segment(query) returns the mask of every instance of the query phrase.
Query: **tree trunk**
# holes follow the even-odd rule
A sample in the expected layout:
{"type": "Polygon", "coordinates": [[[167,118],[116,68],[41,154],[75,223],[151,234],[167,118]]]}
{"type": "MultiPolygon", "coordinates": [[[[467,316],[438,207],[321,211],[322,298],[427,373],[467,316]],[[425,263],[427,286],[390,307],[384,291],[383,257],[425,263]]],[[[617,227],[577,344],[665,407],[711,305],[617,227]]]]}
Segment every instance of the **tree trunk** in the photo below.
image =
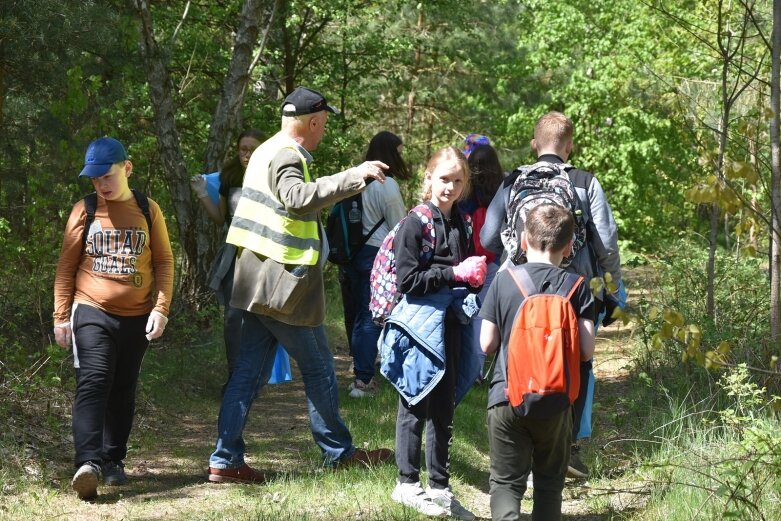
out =
{"type": "Polygon", "coordinates": [[[781,51],[781,0],[773,0],[773,19],[771,71],[771,103],[772,117],[770,125],[771,151],[772,202],[771,255],[771,340],[777,342],[781,333],[781,220],[779,216],[781,209],[781,172],[780,115],[780,99],[781,51]]]}
{"type": "MultiPolygon", "coordinates": [[[[719,143],[716,172],[719,181],[723,187],[725,154],[727,148],[731,109],[734,99],[730,96],[728,82],[732,55],[730,49],[732,38],[732,34],[729,29],[725,30],[725,26],[722,1],[718,3],[719,18],[716,36],[719,48],[722,56],[721,85],[721,103],[722,115],[719,125],[719,143]],[[723,39],[726,34],[726,44],[723,39]]],[[[713,202],[711,207],[708,262],[707,267],[706,311],[709,318],[715,319],[715,269],[719,219],[719,211],[718,202],[713,202]]]]}
{"type": "Polygon", "coordinates": [[[283,60],[283,76],[281,86],[284,94],[287,95],[295,89],[296,85],[296,72],[297,52],[295,47],[293,35],[291,34],[292,28],[288,26],[286,22],[287,14],[290,10],[289,2],[285,1],[282,6],[283,10],[280,17],[282,34],[283,60]]]}
{"type": "MultiPolygon", "coordinates": [[[[234,139],[239,134],[242,123],[241,112],[250,78],[250,71],[254,64],[253,52],[260,33],[260,22],[264,17],[264,10],[268,13],[266,17],[266,31],[273,21],[275,8],[275,0],[247,0],[242,8],[231,59],[211,125],[206,147],[205,172],[213,172],[219,170],[226,157],[235,151],[234,139]]],[[[199,208],[198,217],[194,222],[196,229],[196,256],[190,260],[195,266],[196,275],[200,281],[206,282],[217,250],[223,237],[222,233],[215,233],[215,227],[203,210],[199,208]]],[[[262,47],[257,53],[263,53],[262,47]]]]}
{"type": "MultiPolygon", "coordinates": [[[[180,276],[180,295],[186,305],[196,306],[198,289],[204,286],[221,236],[192,199],[189,184],[189,175],[186,170],[174,116],[175,108],[169,71],[153,32],[153,23],[148,0],[134,0],[133,5],[140,19],[140,49],[147,73],[151,100],[154,108],[158,148],[166,174],[165,178],[174,206],[183,255],[180,276]]],[[[246,0],[242,8],[232,56],[212,122],[206,147],[205,168],[207,172],[218,170],[226,155],[233,147],[234,138],[241,123],[241,110],[250,77],[250,70],[254,66],[253,51],[260,32],[260,21],[266,8],[270,6],[266,29],[272,22],[276,4],[273,0],[246,0]]]]}
{"type": "Polygon", "coordinates": [[[206,171],[217,171],[227,155],[233,148],[233,143],[241,122],[241,111],[247,86],[250,78],[249,72],[253,59],[253,51],[260,33],[260,21],[265,10],[269,10],[266,25],[272,24],[274,2],[266,0],[247,0],[243,6],[229,68],[222,87],[221,97],[216,108],[209,133],[206,151],[206,171]]]}
{"type": "Polygon", "coordinates": [[[189,182],[174,116],[175,110],[169,71],[155,39],[149,0],[133,0],[133,6],[139,17],[139,46],[147,76],[151,101],[154,109],[158,151],[165,171],[165,180],[174,208],[179,235],[179,240],[183,255],[181,261],[179,282],[180,298],[185,307],[193,306],[197,288],[195,265],[197,251],[195,227],[191,225],[196,217],[189,182]]]}
{"type": "MultiPolygon", "coordinates": [[[[4,103],[7,91],[6,83],[5,78],[5,73],[0,66],[0,128],[2,128],[3,122],[4,107],[4,103]]],[[[2,43],[0,43],[0,56],[2,56],[4,51],[3,48],[2,43]]]]}

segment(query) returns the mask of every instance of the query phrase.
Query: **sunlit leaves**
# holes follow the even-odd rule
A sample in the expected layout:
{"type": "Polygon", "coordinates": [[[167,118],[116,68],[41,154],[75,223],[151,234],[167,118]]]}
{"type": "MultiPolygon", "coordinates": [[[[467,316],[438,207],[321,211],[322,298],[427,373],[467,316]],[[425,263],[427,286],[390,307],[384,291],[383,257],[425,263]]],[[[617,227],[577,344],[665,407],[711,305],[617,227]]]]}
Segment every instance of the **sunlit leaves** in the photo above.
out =
{"type": "Polygon", "coordinates": [[[706,178],[704,182],[698,184],[689,189],[685,193],[686,199],[697,204],[707,204],[716,203],[722,211],[731,214],[737,213],[744,205],[732,187],[727,185],[725,181],[719,179],[715,176],[711,175],[706,178]]]}
{"type": "Polygon", "coordinates": [[[596,297],[601,294],[605,287],[604,280],[600,277],[594,277],[589,281],[589,285],[593,296],[596,297]]]}
{"type": "Polygon", "coordinates": [[[684,323],[684,319],[683,315],[676,311],[672,309],[666,309],[663,313],[663,318],[664,322],[670,325],[678,327],[682,327],[684,323]]]}
{"type": "Polygon", "coordinates": [[[653,321],[661,319],[661,323],[657,332],[650,339],[650,349],[654,351],[662,350],[666,341],[670,341],[681,346],[681,359],[684,364],[690,360],[708,369],[718,369],[724,366],[731,349],[730,343],[726,341],[720,342],[715,349],[702,350],[701,347],[703,335],[701,326],[691,323],[687,324],[684,315],[672,308],[659,309],[658,307],[651,307],[648,312],[648,318],[653,321]]]}
{"type": "Polygon", "coordinates": [[[620,320],[624,325],[628,325],[633,318],[633,314],[628,312],[624,309],[616,305],[612,312],[611,317],[616,320],[620,320]]]}
{"type": "Polygon", "coordinates": [[[657,319],[660,315],[661,311],[658,307],[654,306],[649,309],[648,316],[648,318],[653,321],[657,319]]]}
{"type": "Polygon", "coordinates": [[[726,178],[732,180],[744,179],[751,184],[756,184],[759,179],[756,169],[750,163],[737,161],[734,161],[729,164],[725,170],[726,178]]]}
{"type": "Polygon", "coordinates": [[[757,255],[757,250],[755,246],[753,245],[748,245],[741,247],[740,252],[742,256],[747,257],[753,257],[757,255]]]}
{"type": "Polygon", "coordinates": [[[593,277],[589,282],[589,284],[592,294],[595,298],[602,298],[601,293],[605,291],[610,294],[614,294],[618,289],[618,285],[614,280],[611,273],[604,273],[604,277],[593,277]]]}

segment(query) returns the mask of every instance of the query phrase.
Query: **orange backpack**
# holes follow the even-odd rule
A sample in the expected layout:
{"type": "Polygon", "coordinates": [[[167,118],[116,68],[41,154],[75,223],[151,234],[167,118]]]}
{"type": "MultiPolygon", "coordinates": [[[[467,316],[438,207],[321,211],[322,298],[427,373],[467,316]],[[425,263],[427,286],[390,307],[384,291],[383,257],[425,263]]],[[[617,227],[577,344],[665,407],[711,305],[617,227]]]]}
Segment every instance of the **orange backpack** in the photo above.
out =
{"type": "Polygon", "coordinates": [[[539,418],[551,417],[565,410],[572,405],[578,396],[580,381],[580,347],[578,318],[570,301],[584,277],[567,272],[565,281],[556,293],[547,294],[539,293],[524,266],[509,267],[510,274],[523,295],[524,300],[515,317],[508,343],[505,371],[507,385],[505,393],[516,416],[539,418]]]}

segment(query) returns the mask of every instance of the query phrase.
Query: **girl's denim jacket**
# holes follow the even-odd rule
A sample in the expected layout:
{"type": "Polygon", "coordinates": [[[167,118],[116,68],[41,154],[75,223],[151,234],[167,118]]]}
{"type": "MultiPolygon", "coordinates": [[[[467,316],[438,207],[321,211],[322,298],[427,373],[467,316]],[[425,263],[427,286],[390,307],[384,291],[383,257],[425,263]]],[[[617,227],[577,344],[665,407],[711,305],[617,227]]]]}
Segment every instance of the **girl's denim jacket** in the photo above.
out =
{"type": "Polygon", "coordinates": [[[473,329],[467,326],[479,309],[480,304],[477,295],[470,293],[464,288],[444,288],[436,293],[419,296],[404,295],[385,322],[378,344],[381,355],[380,371],[411,406],[419,402],[441,381],[445,371],[444,323],[447,309],[453,307],[461,323],[462,344],[458,376],[456,384],[455,403],[458,404],[475,382],[481,370],[479,357],[473,346],[473,329]]]}

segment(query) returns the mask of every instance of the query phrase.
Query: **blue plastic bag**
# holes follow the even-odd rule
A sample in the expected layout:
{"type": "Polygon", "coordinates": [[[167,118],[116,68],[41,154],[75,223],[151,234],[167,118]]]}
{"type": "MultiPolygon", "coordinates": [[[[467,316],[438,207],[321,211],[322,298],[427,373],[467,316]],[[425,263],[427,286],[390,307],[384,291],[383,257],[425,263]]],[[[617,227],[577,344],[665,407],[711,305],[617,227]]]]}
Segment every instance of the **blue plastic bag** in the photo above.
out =
{"type": "MultiPolygon", "coordinates": [[[[592,433],[592,411],[594,394],[595,378],[592,367],[590,368],[588,374],[587,394],[580,424],[575,439],[590,438],[592,433]]],[[[618,306],[622,309],[626,306],[627,294],[623,281],[620,281],[617,293],[618,301],[618,306]]],[[[595,336],[598,331],[600,325],[607,312],[603,310],[600,314],[595,324],[595,336]]]]}
{"type": "Polygon", "coordinates": [[[207,184],[206,183],[207,192],[210,198],[215,204],[219,204],[219,200],[220,196],[219,192],[220,184],[219,172],[214,172],[209,174],[204,174],[207,184]]]}
{"type": "Polygon", "coordinates": [[[289,356],[282,345],[278,343],[274,364],[271,375],[268,382],[270,384],[284,383],[287,382],[292,381],[292,377],[291,368],[289,360],[289,356]]]}
{"type": "Polygon", "coordinates": [[[594,392],[595,379],[593,371],[593,368],[589,368],[588,375],[588,380],[586,398],[581,418],[581,421],[575,436],[576,440],[591,437],[592,431],[592,411],[594,392]]]}

